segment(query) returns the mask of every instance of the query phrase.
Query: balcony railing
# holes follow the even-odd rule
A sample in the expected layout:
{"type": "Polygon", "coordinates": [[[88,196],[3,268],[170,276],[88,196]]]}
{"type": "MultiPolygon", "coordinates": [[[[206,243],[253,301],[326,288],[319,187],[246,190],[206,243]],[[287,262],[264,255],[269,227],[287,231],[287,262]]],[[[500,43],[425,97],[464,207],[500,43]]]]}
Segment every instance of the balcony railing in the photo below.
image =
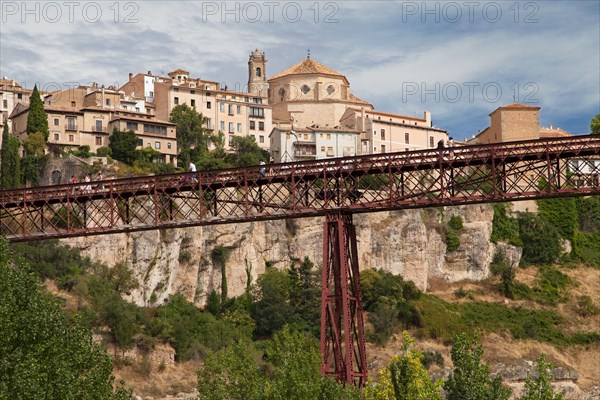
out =
{"type": "Polygon", "coordinates": [[[93,132],[98,133],[105,133],[107,132],[107,128],[105,127],[100,127],[94,126],[92,130],[93,132]]]}
{"type": "Polygon", "coordinates": [[[65,125],[65,130],[68,131],[77,131],[78,129],[77,125],[73,124],[69,124],[65,125]]]}

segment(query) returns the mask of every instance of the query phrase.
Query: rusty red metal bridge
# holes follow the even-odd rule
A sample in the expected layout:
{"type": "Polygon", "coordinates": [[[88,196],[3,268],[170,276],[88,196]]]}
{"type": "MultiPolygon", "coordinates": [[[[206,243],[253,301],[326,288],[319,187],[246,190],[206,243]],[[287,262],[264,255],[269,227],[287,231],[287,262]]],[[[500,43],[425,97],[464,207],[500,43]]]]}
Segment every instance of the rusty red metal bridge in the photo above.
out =
{"type": "Polygon", "coordinates": [[[323,248],[321,331],[322,373],[362,387],[367,377],[367,369],[355,230],[351,214],[390,210],[600,194],[600,135],[578,137],[459,147],[373,155],[190,173],[117,179],[94,182],[0,191],[0,233],[10,241],[21,241],[196,226],[280,219],[325,216],[323,248]]]}

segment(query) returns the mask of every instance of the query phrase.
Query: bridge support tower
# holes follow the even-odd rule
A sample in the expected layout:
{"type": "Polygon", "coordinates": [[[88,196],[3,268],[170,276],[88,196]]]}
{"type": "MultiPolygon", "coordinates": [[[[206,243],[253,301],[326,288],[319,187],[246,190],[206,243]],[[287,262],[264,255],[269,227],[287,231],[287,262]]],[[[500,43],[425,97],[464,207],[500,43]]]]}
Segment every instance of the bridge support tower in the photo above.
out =
{"type": "Polygon", "coordinates": [[[327,215],[324,225],[322,283],[321,314],[321,331],[320,344],[322,357],[322,366],[321,371],[324,376],[330,376],[342,382],[362,388],[366,382],[367,376],[367,370],[364,325],[362,307],[356,235],[351,213],[332,213],[327,215]]]}

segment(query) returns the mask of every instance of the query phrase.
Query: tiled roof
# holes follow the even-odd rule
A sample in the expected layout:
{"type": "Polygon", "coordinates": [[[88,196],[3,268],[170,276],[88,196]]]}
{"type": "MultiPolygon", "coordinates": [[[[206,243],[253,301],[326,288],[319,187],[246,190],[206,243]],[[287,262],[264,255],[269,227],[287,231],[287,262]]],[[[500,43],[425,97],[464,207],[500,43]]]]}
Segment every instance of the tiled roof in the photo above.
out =
{"type": "Polygon", "coordinates": [[[317,74],[337,76],[346,79],[345,76],[334,70],[310,58],[307,58],[285,70],[271,77],[269,80],[276,79],[284,76],[302,74],[317,74]]]}
{"type": "Polygon", "coordinates": [[[351,93],[348,93],[350,101],[355,102],[353,103],[358,103],[367,105],[372,106],[372,104],[368,102],[357,97],[351,93]]]}
{"type": "Polygon", "coordinates": [[[189,74],[189,72],[182,69],[177,69],[168,73],[169,76],[180,74],[190,75],[189,74]]]}
{"type": "Polygon", "coordinates": [[[572,134],[559,128],[546,128],[542,127],[540,130],[539,134],[540,138],[553,138],[568,137],[573,136],[572,134]]]}

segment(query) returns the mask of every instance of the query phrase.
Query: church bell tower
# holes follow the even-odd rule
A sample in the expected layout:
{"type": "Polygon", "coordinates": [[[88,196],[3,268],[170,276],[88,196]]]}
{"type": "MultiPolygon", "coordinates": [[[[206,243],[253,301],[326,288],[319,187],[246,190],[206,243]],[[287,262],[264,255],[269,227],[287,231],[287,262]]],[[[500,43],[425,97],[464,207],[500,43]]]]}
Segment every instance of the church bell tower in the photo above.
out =
{"type": "Polygon", "coordinates": [[[257,48],[255,51],[250,54],[248,65],[249,66],[249,70],[248,93],[260,96],[267,96],[268,92],[268,85],[266,77],[266,64],[267,60],[264,52],[261,53],[257,48]]]}

